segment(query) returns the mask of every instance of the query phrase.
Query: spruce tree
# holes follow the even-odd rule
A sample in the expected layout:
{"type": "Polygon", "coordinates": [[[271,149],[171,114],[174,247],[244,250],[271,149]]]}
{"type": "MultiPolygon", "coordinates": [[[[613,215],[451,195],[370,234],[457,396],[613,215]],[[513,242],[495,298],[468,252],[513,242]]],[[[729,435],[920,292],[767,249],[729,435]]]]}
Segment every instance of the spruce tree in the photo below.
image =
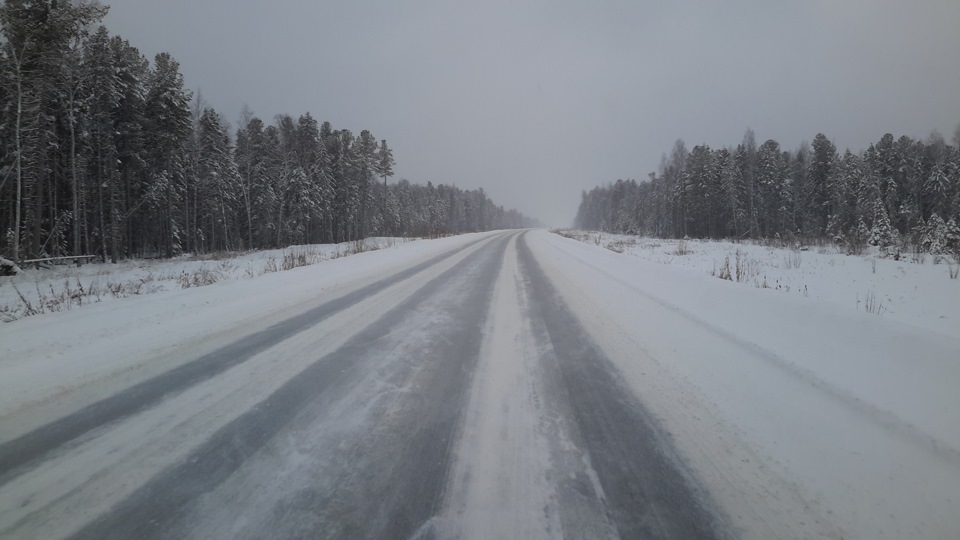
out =
{"type": "Polygon", "coordinates": [[[870,245],[886,249],[896,244],[897,238],[896,230],[891,225],[888,214],[885,207],[881,201],[878,199],[874,201],[873,218],[873,226],[870,232],[869,243],[870,245]]]}

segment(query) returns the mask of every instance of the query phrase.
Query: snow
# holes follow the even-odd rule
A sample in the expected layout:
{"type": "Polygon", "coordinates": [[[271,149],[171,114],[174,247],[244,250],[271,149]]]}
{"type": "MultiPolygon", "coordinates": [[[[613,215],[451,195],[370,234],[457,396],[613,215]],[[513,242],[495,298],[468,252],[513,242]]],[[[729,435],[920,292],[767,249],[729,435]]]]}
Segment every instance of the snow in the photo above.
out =
{"type": "MultiPolygon", "coordinates": [[[[474,376],[461,439],[456,450],[457,457],[451,477],[447,507],[443,515],[435,524],[445,538],[550,538],[562,530],[557,507],[557,496],[549,482],[551,463],[551,445],[540,426],[551,421],[541,401],[543,392],[539,364],[540,353],[521,305],[522,279],[518,266],[514,238],[507,251],[503,267],[494,289],[492,302],[496,306],[486,324],[479,365],[474,376]]],[[[557,430],[560,434],[567,429],[557,418],[557,430]]]]}
{"type": "Polygon", "coordinates": [[[132,259],[116,263],[95,263],[76,266],[71,264],[18,270],[18,276],[0,277],[0,322],[15,320],[31,313],[26,303],[36,311],[44,313],[69,310],[93,303],[102,303],[133,296],[168,292],[215,282],[254,278],[283,269],[285,260],[299,259],[300,263],[313,264],[362,252],[394,247],[417,239],[389,237],[371,237],[359,243],[349,242],[337,244],[297,245],[282,249],[255,251],[242,254],[224,253],[198,256],[187,254],[171,259],[132,259]]]}
{"type": "Polygon", "coordinates": [[[728,259],[736,282],[735,271],[738,251],[742,266],[749,273],[740,283],[744,287],[761,288],[804,299],[812,303],[825,303],[839,310],[868,312],[868,300],[872,295],[876,303],[871,313],[879,317],[954,336],[960,326],[960,280],[950,280],[950,263],[944,255],[939,264],[934,264],[934,256],[906,254],[899,261],[884,257],[874,248],[864,256],[847,256],[834,245],[808,246],[797,249],[725,241],[656,239],[596,232],[571,231],[566,233],[582,241],[645,260],[670,266],[673,271],[702,275],[719,275],[728,259]],[[687,254],[678,254],[678,247],[683,244],[687,254]]]}
{"type": "Polygon", "coordinates": [[[18,275],[22,270],[14,262],[4,258],[0,256],[0,276],[7,275],[18,275]]]}
{"type": "MultiPolygon", "coordinates": [[[[217,265],[230,269],[220,281],[204,287],[183,289],[172,279],[155,279],[159,284],[155,293],[116,298],[110,296],[63,311],[28,317],[0,325],[0,414],[0,418],[28,405],[38,412],[22,423],[19,418],[7,417],[0,426],[0,441],[53,418],[108,395],[111,388],[123,388],[175,367],[178,363],[224,346],[250,332],[303,312],[325,298],[335,297],[383,277],[383,268],[400,269],[428,259],[447,249],[468,243],[484,235],[472,234],[426,242],[407,242],[376,240],[385,249],[344,257],[325,259],[323,263],[244,279],[247,268],[261,268],[282,257],[283,250],[257,252],[222,261],[180,259],[172,261],[135,261],[119,265],[97,265],[26,272],[19,276],[4,279],[0,288],[9,300],[14,284],[40,283],[39,289],[64,279],[80,279],[84,286],[102,282],[129,283],[146,275],[169,276],[217,265]],[[376,264],[369,262],[374,253],[376,264]]],[[[328,256],[346,252],[347,244],[308,247],[328,256]]]]}
{"type": "MultiPolygon", "coordinates": [[[[741,244],[688,241],[689,254],[677,256],[678,243],[607,235],[580,242],[541,230],[524,237],[539,265],[621,377],[668,434],[694,478],[701,482],[742,538],[957,538],[960,532],[960,340],[960,280],[950,280],[945,265],[924,264],[741,244]],[[757,272],[739,283],[714,277],[729,255],[732,265],[738,249],[744,266],[757,272]],[[879,316],[856,300],[871,291],[884,302],[879,316]]],[[[0,442],[8,441],[125,388],[333,299],[494,233],[385,245],[383,249],[284,271],[257,274],[283,252],[252,253],[225,261],[175,260],[34,270],[3,279],[0,294],[9,301],[13,284],[43,288],[66,280],[131,282],[153,274],[158,292],[93,302],[0,325],[0,442]],[[218,281],[208,286],[181,288],[177,279],[158,278],[224,265],[218,281]]],[[[0,528],[34,515],[58,518],[34,521],[38,538],[66,535],[112,506],[203,443],[208,434],[231,421],[475,250],[471,248],[345,309],[313,328],[274,345],[206,383],[193,386],[49,457],[42,464],[9,481],[0,492],[0,528]]],[[[467,537],[481,530],[532,537],[568,530],[561,494],[545,479],[560,460],[569,471],[590,460],[570,440],[571,421],[542,403],[546,351],[533,337],[514,240],[508,246],[483,331],[480,360],[467,394],[462,437],[455,443],[447,497],[435,526],[467,537]]],[[[385,355],[353,390],[359,398],[340,401],[309,436],[325,442],[362,428],[370,411],[350,405],[369,402],[395,358],[385,355]]],[[[417,314],[390,338],[412,349],[434,324],[417,314]]],[[[581,517],[597,521],[583,530],[604,531],[602,508],[583,508],[581,517]]],[[[301,465],[292,462],[286,476],[273,476],[278,491],[301,465]]],[[[344,246],[303,247],[334,255],[344,246]]],[[[273,490],[249,496],[269,499],[273,490]]]]}
{"type": "Polygon", "coordinates": [[[758,259],[768,282],[788,284],[791,294],[710,277],[713,263],[734,246],[690,242],[694,255],[670,255],[677,247],[644,239],[621,255],[609,249],[543,232],[530,244],[564,297],[623,374],[625,381],[660,419],[689,463],[746,538],[799,537],[956,538],[960,525],[956,511],[960,487],[960,337],[943,319],[957,321],[956,282],[949,280],[944,268],[877,260],[877,275],[868,260],[804,252],[800,270],[776,265],[787,252],[747,247],[748,256],[758,259]],[[850,297],[860,288],[872,288],[894,299],[890,312],[878,317],[857,308],[850,297]],[[798,284],[807,284],[808,296],[795,293],[798,284]]]}
{"type": "MultiPolygon", "coordinates": [[[[473,234],[430,241],[412,242],[247,280],[222,281],[206,287],[185,289],[86,306],[79,310],[28,317],[0,326],[0,426],[0,442],[7,441],[186,361],[335,298],[452,250],[492,235],[473,234]]],[[[381,315],[385,306],[397,304],[477,248],[471,246],[457,254],[324,320],[323,324],[286,339],[216,377],[216,381],[187,388],[176,396],[120,421],[97,437],[84,437],[71,444],[70,452],[56,453],[39,466],[9,481],[0,492],[0,531],[18,523],[18,535],[49,538],[67,536],[95,516],[101,514],[202,444],[211,432],[237,418],[324,355],[329,354],[381,315]]],[[[356,400],[345,400],[342,406],[351,406],[356,417],[356,400]]],[[[412,327],[423,322],[411,317],[412,327]]],[[[379,380],[375,370],[369,377],[379,380]]]]}

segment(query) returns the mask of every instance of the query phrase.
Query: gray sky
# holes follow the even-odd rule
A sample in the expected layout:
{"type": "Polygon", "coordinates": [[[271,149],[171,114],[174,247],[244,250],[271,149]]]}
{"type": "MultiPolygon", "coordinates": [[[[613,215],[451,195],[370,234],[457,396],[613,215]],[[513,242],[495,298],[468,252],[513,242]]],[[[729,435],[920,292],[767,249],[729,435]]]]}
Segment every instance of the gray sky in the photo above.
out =
{"type": "Polygon", "coordinates": [[[738,143],[749,125],[760,142],[772,137],[790,150],[822,131],[841,148],[862,149],[886,132],[924,138],[935,128],[949,139],[960,118],[960,0],[707,0],[686,2],[477,0],[473,1],[339,0],[102,0],[112,6],[105,24],[150,57],[167,50],[180,62],[187,84],[235,124],[244,103],[267,122],[280,112],[295,116],[308,111],[338,128],[367,129],[392,145],[398,163],[394,179],[484,187],[496,203],[512,206],[551,225],[568,225],[574,216],[581,190],[621,178],[645,179],[676,139],[719,146],[738,143]]]}

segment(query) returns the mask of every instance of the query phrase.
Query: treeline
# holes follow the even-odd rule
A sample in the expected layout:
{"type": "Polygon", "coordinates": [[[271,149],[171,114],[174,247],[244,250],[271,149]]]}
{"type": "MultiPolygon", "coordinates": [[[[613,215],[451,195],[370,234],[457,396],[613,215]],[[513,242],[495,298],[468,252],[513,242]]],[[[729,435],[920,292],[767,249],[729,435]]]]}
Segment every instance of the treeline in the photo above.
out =
{"type": "Polygon", "coordinates": [[[135,47],[98,24],[108,9],[94,2],[43,0],[7,0],[0,9],[3,39],[0,64],[0,253],[17,260],[44,256],[97,255],[114,261],[131,256],[171,256],[181,253],[280,247],[291,244],[350,241],[371,235],[423,236],[529,226],[532,222],[518,212],[494,205],[482,190],[468,191],[444,185],[387,184],[395,164],[390,147],[365,130],[356,135],[305,114],[296,119],[282,114],[270,125],[246,111],[236,132],[212,107],[186,89],[178,64],[167,52],[157,55],[151,64],[135,47]]]}
{"type": "Polygon", "coordinates": [[[784,151],[776,140],[768,140],[757,148],[753,132],[748,130],[741,145],[716,150],[702,144],[689,151],[679,139],[669,155],[663,157],[659,171],[649,175],[649,181],[621,181],[583,193],[574,225],[579,228],[665,237],[718,238],[779,238],[785,241],[806,242],[825,239],[845,245],[856,253],[868,244],[897,250],[909,245],[937,253],[960,249],[960,127],[951,146],[936,132],[926,141],[887,134],[860,155],[847,150],[840,155],[832,142],[822,133],[794,152],[784,151]]]}

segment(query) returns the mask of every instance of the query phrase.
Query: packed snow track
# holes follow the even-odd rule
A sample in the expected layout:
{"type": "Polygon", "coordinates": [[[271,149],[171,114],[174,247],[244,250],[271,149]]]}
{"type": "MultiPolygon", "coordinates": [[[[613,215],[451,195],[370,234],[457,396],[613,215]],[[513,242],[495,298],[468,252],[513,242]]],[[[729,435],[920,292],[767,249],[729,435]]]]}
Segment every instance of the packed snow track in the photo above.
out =
{"type": "MultiPolygon", "coordinates": [[[[904,412],[879,405],[830,374],[803,369],[754,339],[697,316],[601,267],[588,250],[604,251],[541,231],[509,231],[414,243],[402,256],[375,252],[243,282],[184,292],[168,299],[136,299],[108,310],[80,310],[5,324],[0,332],[0,537],[6,538],[844,538],[949,537],[959,532],[960,456],[952,432],[956,417],[923,425],[904,412]]],[[[952,375],[955,339],[924,340],[926,358],[943,361],[952,375]]]]}

